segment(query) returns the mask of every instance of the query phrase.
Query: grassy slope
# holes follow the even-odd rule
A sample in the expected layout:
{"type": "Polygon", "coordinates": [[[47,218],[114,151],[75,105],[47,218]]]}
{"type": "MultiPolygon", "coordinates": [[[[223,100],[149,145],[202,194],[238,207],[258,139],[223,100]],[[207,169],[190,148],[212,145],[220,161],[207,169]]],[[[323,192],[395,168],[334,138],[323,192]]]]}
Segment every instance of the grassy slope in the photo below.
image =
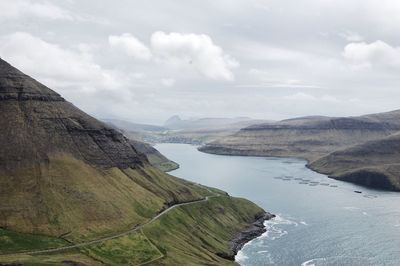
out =
{"type": "Polygon", "coordinates": [[[137,265],[151,261],[151,265],[235,265],[234,262],[222,258],[216,253],[231,254],[229,241],[237,233],[250,225],[254,220],[255,215],[263,211],[262,209],[247,200],[225,196],[211,198],[206,202],[175,208],[159,219],[144,228],[142,232],[138,232],[122,237],[85,247],[80,252],[74,251],[44,255],[36,255],[0,256],[0,262],[4,263],[15,262],[23,262],[27,265],[47,265],[61,265],[63,261],[72,261],[86,265],[137,265]]]}
{"type": "Polygon", "coordinates": [[[133,137],[130,141],[131,144],[135,147],[137,151],[146,156],[151,165],[165,172],[171,171],[176,169],[180,167],[178,164],[172,161],[167,158],[156,149],[148,143],[136,140],[133,137]]]}
{"type": "Polygon", "coordinates": [[[105,265],[101,262],[89,257],[78,251],[69,251],[56,254],[34,255],[36,256],[29,255],[7,256],[0,256],[0,263],[6,264],[17,265],[23,264],[25,266],[41,266],[45,265],[52,266],[64,266],[68,265],[85,266],[101,266],[105,265]]]}
{"type": "Polygon", "coordinates": [[[179,167],[180,166],[176,163],[170,160],[169,160],[163,156],[161,158],[159,155],[155,154],[148,154],[147,157],[149,161],[152,165],[156,167],[162,171],[167,172],[178,169],[179,167]]]}
{"type": "Polygon", "coordinates": [[[66,238],[72,241],[81,241],[94,238],[130,228],[135,224],[142,223],[152,217],[167,205],[178,202],[188,201],[201,198],[199,194],[178,179],[149,166],[143,168],[122,170],[115,168],[101,170],[65,154],[53,155],[47,164],[42,164],[39,169],[22,169],[9,175],[0,173],[0,206],[3,215],[0,220],[0,227],[20,232],[50,235],[57,236],[66,234],[66,238]]]}
{"type": "Polygon", "coordinates": [[[227,197],[212,198],[207,202],[190,206],[186,206],[176,209],[147,227],[143,231],[147,236],[166,256],[161,260],[157,262],[157,265],[229,265],[234,263],[222,258],[216,254],[220,253],[227,254],[232,254],[229,241],[238,232],[249,226],[249,223],[253,222],[256,214],[263,211],[258,207],[249,201],[242,199],[227,197]]]}
{"type": "Polygon", "coordinates": [[[123,265],[138,265],[144,262],[156,260],[164,256],[147,238],[142,232],[136,232],[125,236],[94,245],[92,245],[82,249],[82,253],[86,254],[90,257],[105,264],[114,266],[123,265]]]}
{"type": "Polygon", "coordinates": [[[8,254],[16,252],[36,250],[61,247],[69,244],[68,242],[60,238],[51,237],[42,235],[26,234],[10,231],[8,230],[0,229],[0,254],[8,254]]]}

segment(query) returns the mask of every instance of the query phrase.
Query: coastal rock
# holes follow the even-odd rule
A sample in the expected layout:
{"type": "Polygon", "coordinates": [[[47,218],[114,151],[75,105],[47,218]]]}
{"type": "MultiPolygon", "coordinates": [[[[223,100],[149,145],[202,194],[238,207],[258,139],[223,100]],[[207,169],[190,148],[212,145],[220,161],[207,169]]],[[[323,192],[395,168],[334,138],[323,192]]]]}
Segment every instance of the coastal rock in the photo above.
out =
{"type": "Polygon", "coordinates": [[[260,236],[267,231],[264,225],[264,222],[271,219],[275,217],[275,215],[267,212],[263,212],[256,215],[255,220],[250,226],[238,234],[231,240],[231,246],[232,254],[217,254],[221,257],[234,261],[235,257],[240,249],[247,243],[252,240],[260,236]]]}

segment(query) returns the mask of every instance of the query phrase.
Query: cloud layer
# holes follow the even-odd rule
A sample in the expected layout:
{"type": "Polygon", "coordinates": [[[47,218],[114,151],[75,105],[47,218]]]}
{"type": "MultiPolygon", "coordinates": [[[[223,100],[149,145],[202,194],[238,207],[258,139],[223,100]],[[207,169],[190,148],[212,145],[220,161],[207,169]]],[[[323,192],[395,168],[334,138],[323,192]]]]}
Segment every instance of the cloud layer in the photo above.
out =
{"type": "Polygon", "coordinates": [[[26,32],[17,32],[2,37],[0,44],[0,52],[5,55],[12,64],[24,71],[32,75],[40,77],[40,79],[52,86],[68,86],[75,85],[87,90],[94,90],[102,88],[113,88],[118,87],[119,81],[113,76],[112,71],[107,71],[93,61],[91,55],[82,51],[65,49],[56,44],[47,42],[26,32]]]}
{"type": "Polygon", "coordinates": [[[293,9],[293,1],[247,0],[161,1],[155,0],[139,1],[123,1],[117,5],[112,0],[103,0],[101,8],[95,0],[78,1],[74,0],[1,0],[0,5],[0,56],[35,78],[55,89],[81,108],[99,117],[116,117],[137,122],[158,123],[177,113],[183,116],[248,116],[267,119],[277,119],[297,116],[322,114],[331,116],[364,114],[399,108],[400,39],[398,33],[400,29],[400,5],[397,0],[333,1],[300,0],[296,3],[303,8],[293,9]]]}

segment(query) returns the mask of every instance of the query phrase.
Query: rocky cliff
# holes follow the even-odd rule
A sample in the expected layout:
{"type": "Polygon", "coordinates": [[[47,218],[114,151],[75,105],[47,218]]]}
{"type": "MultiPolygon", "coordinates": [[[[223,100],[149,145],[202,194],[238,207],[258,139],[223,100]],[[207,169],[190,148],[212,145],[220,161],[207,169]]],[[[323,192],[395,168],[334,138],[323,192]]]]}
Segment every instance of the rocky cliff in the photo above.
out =
{"type": "Polygon", "coordinates": [[[400,191],[400,135],[396,134],[382,139],[371,141],[341,150],[336,151],[309,164],[309,167],[314,170],[328,175],[333,178],[366,186],[380,189],[400,191]]]}

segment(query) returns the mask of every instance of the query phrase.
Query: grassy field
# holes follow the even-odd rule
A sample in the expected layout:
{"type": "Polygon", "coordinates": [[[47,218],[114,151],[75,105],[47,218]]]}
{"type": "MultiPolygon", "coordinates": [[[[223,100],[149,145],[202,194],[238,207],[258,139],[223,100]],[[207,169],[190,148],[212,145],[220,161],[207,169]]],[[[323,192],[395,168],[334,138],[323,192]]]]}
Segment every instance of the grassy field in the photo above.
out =
{"type": "Polygon", "coordinates": [[[92,266],[103,266],[103,263],[87,256],[77,250],[72,251],[64,252],[41,255],[10,255],[0,256],[0,264],[13,265],[17,265],[21,264],[25,266],[58,266],[75,265],[79,266],[83,265],[92,266]]]}
{"type": "Polygon", "coordinates": [[[152,261],[160,258],[164,256],[147,238],[141,231],[139,231],[122,237],[110,240],[97,244],[86,247],[82,251],[83,253],[107,265],[117,266],[120,265],[138,265],[142,263],[152,261]]]}
{"type": "MultiPolygon", "coordinates": [[[[24,263],[24,265],[62,265],[66,262],[81,263],[77,265],[140,265],[144,264],[153,265],[236,265],[235,262],[224,259],[220,255],[232,255],[230,248],[230,240],[234,235],[248,226],[254,221],[254,216],[264,210],[247,200],[225,196],[211,198],[207,201],[175,208],[152,223],[146,226],[140,231],[121,237],[84,247],[79,250],[72,250],[68,252],[52,253],[45,255],[20,255],[14,256],[0,255],[0,263],[24,263]]],[[[30,249],[41,249],[63,245],[67,243],[57,238],[21,235],[16,233],[2,231],[2,236],[12,237],[14,244],[7,246],[6,241],[2,242],[2,251],[15,252],[30,249]]]]}
{"type": "Polygon", "coordinates": [[[69,244],[68,242],[62,239],[54,237],[39,235],[20,233],[2,229],[0,227],[0,254],[15,253],[25,251],[38,250],[61,247],[69,244]]]}
{"type": "Polygon", "coordinates": [[[184,206],[173,210],[152,224],[144,228],[143,231],[147,237],[166,255],[154,265],[236,265],[236,263],[222,258],[219,254],[232,255],[230,248],[230,241],[236,233],[242,230],[249,225],[253,221],[256,214],[263,211],[254,204],[244,199],[228,197],[215,197],[206,202],[194,205],[184,206]]]}

